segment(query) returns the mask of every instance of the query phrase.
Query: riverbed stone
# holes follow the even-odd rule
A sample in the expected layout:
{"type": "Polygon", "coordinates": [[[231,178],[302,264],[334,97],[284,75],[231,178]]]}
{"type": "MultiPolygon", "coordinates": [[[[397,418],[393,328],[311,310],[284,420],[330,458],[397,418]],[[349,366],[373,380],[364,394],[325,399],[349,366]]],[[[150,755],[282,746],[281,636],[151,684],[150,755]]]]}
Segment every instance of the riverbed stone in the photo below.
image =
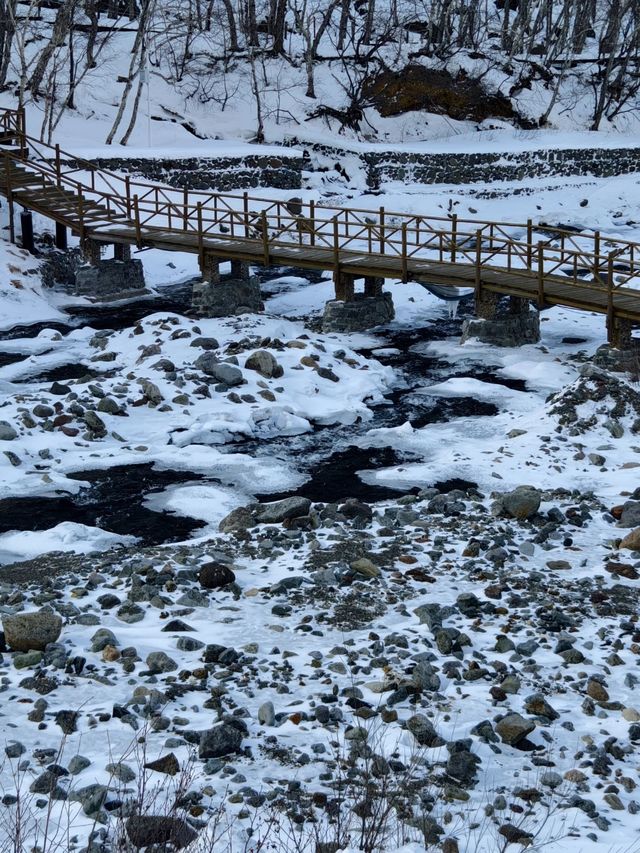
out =
{"type": "Polygon", "coordinates": [[[294,496],[277,501],[258,505],[255,511],[255,517],[258,522],[266,524],[273,524],[280,523],[286,520],[302,516],[307,515],[311,506],[311,501],[307,498],[298,496],[294,496]]]}
{"type": "Polygon", "coordinates": [[[283,375],[283,369],[272,354],[266,350],[257,350],[250,355],[245,362],[245,368],[257,372],[265,378],[278,378],[283,375]]]}
{"type": "Polygon", "coordinates": [[[224,587],[235,582],[236,576],[232,569],[220,562],[210,562],[201,566],[198,576],[199,581],[202,587],[206,589],[216,589],[224,587]]]}
{"type": "Polygon", "coordinates": [[[497,501],[506,514],[518,520],[525,520],[536,514],[540,506],[541,500],[541,493],[537,488],[526,485],[516,487],[513,491],[504,493],[497,498],[497,501]]]}
{"type": "Polygon", "coordinates": [[[519,713],[510,713],[496,723],[495,728],[503,742],[509,745],[514,745],[520,742],[535,729],[535,722],[523,718],[519,713]]]}
{"type": "Polygon", "coordinates": [[[199,744],[199,755],[200,759],[217,758],[239,752],[242,744],[242,735],[238,728],[224,723],[220,723],[212,728],[201,733],[199,744]]]}
{"type": "Polygon", "coordinates": [[[15,651],[26,652],[33,650],[43,651],[49,643],[53,643],[57,641],[61,633],[63,623],[61,617],[48,611],[43,610],[35,612],[23,613],[11,615],[7,614],[2,617],[2,622],[5,635],[5,640],[8,646],[15,651]]]}
{"type": "Polygon", "coordinates": [[[0,441],[11,441],[15,440],[18,436],[18,432],[6,421],[0,421],[0,441]]]}
{"type": "Polygon", "coordinates": [[[198,834],[184,819],[180,818],[161,815],[133,815],[127,819],[125,826],[129,843],[136,849],[146,848],[179,850],[189,846],[196,840],[198,834]]]}

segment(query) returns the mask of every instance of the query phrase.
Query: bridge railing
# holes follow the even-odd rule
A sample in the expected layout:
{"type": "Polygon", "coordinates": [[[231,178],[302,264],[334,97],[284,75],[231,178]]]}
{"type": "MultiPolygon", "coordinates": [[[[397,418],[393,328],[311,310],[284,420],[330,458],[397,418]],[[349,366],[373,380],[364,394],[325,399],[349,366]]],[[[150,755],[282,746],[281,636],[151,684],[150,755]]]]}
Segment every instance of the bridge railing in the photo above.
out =
{"type": "Polygon", "coordinates": [[[586,288],[610,291],[621,288],[640,288],[640,244],[602,237],[598,232],[579,232],[533,223],[490,222],[451,214],[436,217],[394,212],[385,209],[343,208],[297,199],[267,199],[244,192],[239,194],[189,190],[153,184],[117,174],[27,135],[23,110],[0,111],[0,132],[21,140],[20,150],[4,149],[5,164],[17,162],[62,190],[72,193],[81,232],[98,204],[106,226],[127,224],[134,229],[140,245],[158,228],[179,241],[186,234],[205,251],[207,239],[237,240],[260,246],[266,261],[275,247],[295,245],[329,252],[336,267],[345,257],[364,252],[373,262],[393,259],[400,262],[401,276],[407,280],[425,262],[455,266],[474,266],[477,279],[485,268],[507,269],[513,276],[537,274],[540,284],[539,298],[544,297],[544,283],[550,276],[586,288]]]}

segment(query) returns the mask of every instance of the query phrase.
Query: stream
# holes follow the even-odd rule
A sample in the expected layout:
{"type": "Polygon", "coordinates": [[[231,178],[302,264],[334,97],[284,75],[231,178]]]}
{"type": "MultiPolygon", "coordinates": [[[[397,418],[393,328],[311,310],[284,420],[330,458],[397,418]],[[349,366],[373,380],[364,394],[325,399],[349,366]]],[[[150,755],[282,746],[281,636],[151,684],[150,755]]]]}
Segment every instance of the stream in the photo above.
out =
{"type": "MultiPolygon", "coordinates": [[[[417,388],[452,377],[469,377],[526,391],[523,381],[500,379],[485,368],[460,370],[434,357],[421,354],[419,345],[459,334],[462,321],[469,307],[462,301],[457,318],[443,318],[422,328],[389,330],[374,350],[360,350],[361,354],[396,368],[402,378],[397,387],[373,411],[373,418],[347,426],[337,425],[321,427],[302,435],[257,441],[247,440],[227,445],[227,451],[283,459],[306,475],[306,481],[293,491],[261,496],[262,502],[298,494],[320,502],[337,502],[351,497],[370,503],[399,495],[396,489],[366,483],[358,476],[358,472],[395,466],[412,458],[388,447],[360,448],[356,440],[370,429],[396,427],[408,421],[415,429],[461,417],[491,417],[499,412],[495,405],[468,397],[432,397],[413,393],[417,388]]],[[[141,545],[153,545],[184,540],[197,533],[205,522],[170,512],[154,511],[144,504],[149,495],[157,495],[170,486],[217,481],[186,471],[158,470],[151,463],[80,472],[70,476],[91,484],[76,495],[0,499],[0,532],[45,530],[67,520],[96,527],[115,533],[138,535],[141,545]]],[[[55,328],[62,332],[90,324],[91,328],[120,330],[131,326],[144,317],[159,311],[185,313],[190,306],[191,282],[187,282],[157,297],[119,305],[80,307],[69,310],[69,325],[48,323],[17,327],[0,334],[0,366],[14,363],[27,356],[2,351],[2,341],[37,336],[43,328],[55,328]]],[[[40,381],[62,381],[87,374],[87,368],[74,364],[58,366],[36,378],[40,381]]],[[[263,274],[261,279],[265,297],[283,290],[263,274]]],[[[476,484],[455,482],[435,484],[441,491],[476,484]]],[[[296,273],[292,270],[270,270],[271,280],[296,273]]]]}

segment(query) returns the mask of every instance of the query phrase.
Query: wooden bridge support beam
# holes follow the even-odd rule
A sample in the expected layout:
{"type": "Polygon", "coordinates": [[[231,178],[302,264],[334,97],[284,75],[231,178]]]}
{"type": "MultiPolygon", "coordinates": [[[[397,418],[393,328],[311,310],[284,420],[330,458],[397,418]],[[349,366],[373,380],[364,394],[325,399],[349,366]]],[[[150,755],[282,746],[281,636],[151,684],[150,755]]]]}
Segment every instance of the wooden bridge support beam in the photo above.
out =
{"type": "Polygon", "coordinates": [[[355,276],[337,269],[334,273],[335,298],[340,301],[349,302],[354,301],[355,289],[355,276]]]}
{"type": "Polygon", "coordinates": [[[130,244],[116,243],[113,248],[114,248],[114,259],[120,261],[126,262],[131,260],[131,248],[130,244]]]}
{"type": "Polygon", "coordinates": [[[219,263],[219,259],[211,255],[205,255],[200,257],[200,268],[203,282],[214,284],[219,283],[220,279],[219,263]]]}
{"type": "Polygon", "coordinates": [[[80,249],[83,257],[86,263],[92,266],[97,266],[101,259],[101,243],[89,237],[83,237],[80,242],[80,249]]]}
{"type": "Polygon", "coordinates": [[[632,347],[632,333],[633,325],[630,320],[619,318],[614,318],[607,322],[607,331],[608,343],[610,347],[619,350],[630,350],[632,347]]]}
{"type": "Polygon", "coordinates": [[[65,225],[59,222],[55,222],[55,244],[56,248],[62,251],[66,251],[68,247],[67,234],[67,229],[65,225]]]}
{"type": "Polygon", "coordinates": [[[365,297],[377,297],[381,296],[383,292],[384,278],[380,278],[373,276],[364,276],[364,293],[365,297]]]}

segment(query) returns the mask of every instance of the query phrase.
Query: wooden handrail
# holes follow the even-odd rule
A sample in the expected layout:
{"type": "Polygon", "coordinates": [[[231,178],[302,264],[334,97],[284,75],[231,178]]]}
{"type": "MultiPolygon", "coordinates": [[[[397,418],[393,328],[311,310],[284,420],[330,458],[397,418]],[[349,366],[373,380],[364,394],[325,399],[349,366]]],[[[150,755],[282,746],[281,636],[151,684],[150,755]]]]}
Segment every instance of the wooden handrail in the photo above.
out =
{"type": "Polygon", "coordinates": [[[96,220],[94,213],[97,207],[105,223],[127,224],[135,233],[136,244],[143,245],[142,228],[189,236],[190,243],[203,256],[206,250],[204,238],[238,240],[252,244],[267,264],[278,247],[304,246],[307,233],[310,247],[330,250],[336,270],[350,252],[365,253],[373,260],[384,256],[397,262],[401,278],[406,281],[411,273],[410,263],[420,259],[475,266],[477,280],[482,268],[509,269],[512,276],[535,276],[537,267],[539,304],[545,300],[545,282],[556,276],[559,280],[593,291],[607,291],[610,303],[614,292],[623,287],[628,279],[640,275],[640,243],[602,237],[598,231],[574,233],[566,229],[535,225],[530,218],[525,224],[488,222],[462,218],[455,214],[434,217],[390,212],[382,206],[376,210],[332,206],[312,200],[299,209],[284,201],[251,196],[247,191],[236,194],[187,190],[153,184],[117,174],[63,151],[58,144],[51,146],[27,136],[23,110],[0,111],[0,128],[22,140],[21,151],[4,149],[5,185],[3,191],[11,202],[14,193],[11,172],[17,167],[64,191],[71,192],[75,198],[80,231],[83,236],[96,220]],[[618,264],[627,276],[618,286],[614,281],[615,260],[625,258],[618,264]],[[543,240],[539,239],[541,230],[553,232],[543,240]],[[29,144],[30,155],[25,159],[22,154],[29,144]],[[73,167],[65,165],[65,157],[73,161],[73,167]],[[87,204],[92,206],[87,223],[87,204]]]}

